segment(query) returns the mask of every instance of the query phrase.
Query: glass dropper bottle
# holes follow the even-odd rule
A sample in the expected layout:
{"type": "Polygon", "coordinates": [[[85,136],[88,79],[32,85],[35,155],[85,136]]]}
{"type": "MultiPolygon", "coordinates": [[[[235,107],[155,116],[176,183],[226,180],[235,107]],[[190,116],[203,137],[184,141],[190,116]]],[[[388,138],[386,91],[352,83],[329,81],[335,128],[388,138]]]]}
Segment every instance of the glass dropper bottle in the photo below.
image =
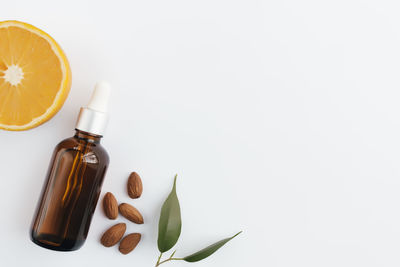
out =
{"type": "Polygon", "coordinates": [[[75,130],[75,135],[60,142],[54,150],[43,189],[31,227],[31,240],[38,245],[50,249],[60,251],[72,251],[80,248],[86,239],[91,221],[100,193],[103,181],[109,162],[109,157],[106,151],[100,144],[107,122],[107,113],[110,91],[110,86],[104,82],[96,83],[94,91],[87,107],[81,108],[75,130]]]}

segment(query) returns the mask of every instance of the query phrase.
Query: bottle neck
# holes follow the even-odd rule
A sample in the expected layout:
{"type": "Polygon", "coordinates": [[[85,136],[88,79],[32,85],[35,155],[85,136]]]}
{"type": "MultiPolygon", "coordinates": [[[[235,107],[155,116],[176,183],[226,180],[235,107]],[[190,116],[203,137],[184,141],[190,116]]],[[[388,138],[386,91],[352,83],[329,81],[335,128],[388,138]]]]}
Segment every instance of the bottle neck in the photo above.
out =
{"type": "Polygon", "coordinates": [[[101,135],[97,135],[86,132],[76,129],[75,129],[76,131],[74,137],[91,143],[100,143],[100,141],[102,137],[101,135]]]}

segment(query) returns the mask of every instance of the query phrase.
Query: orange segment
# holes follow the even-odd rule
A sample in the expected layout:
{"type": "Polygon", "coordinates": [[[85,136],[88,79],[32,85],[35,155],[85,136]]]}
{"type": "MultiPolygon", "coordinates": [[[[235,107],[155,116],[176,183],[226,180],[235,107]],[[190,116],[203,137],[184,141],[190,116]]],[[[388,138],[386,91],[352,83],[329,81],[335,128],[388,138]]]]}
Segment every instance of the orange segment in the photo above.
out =
{"type": "Polygon", "coordinates": [[[14,21],[4,21],[0,23],[0,129],[13,130],[26,130],[37,126],[45,122],[55,115],[63,105],[71,87],[71,73],[68,61],[60,46],[48,34],[33,26],[22,22],[14,21]]]}

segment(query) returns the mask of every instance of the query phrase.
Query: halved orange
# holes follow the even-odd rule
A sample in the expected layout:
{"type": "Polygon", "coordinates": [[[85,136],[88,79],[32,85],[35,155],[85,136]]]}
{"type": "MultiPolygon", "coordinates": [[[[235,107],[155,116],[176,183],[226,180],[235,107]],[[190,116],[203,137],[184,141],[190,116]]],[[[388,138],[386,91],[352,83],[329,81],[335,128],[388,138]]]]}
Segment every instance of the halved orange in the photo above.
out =
{"type": "Polygon", "coordinates": [[[13,130],[25,130],[33,128],[45,122],[51,118],[57,113],[64,103],[68,95],[71,85],[71,73],[68,61],[63,51],[53,38],[41,30],[29,24],[17,21],[4,21],[0,23],[0,129],[13,130]]]}

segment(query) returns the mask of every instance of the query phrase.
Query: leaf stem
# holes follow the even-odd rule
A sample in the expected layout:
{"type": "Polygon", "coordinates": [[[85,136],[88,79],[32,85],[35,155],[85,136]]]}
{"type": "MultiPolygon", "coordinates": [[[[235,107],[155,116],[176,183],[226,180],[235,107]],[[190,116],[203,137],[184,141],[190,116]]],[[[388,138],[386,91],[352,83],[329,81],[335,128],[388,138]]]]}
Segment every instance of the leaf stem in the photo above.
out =
{"type": "Polygon", "coordinates": [[[158,260],[155,266],[155,267],[159,267],[158,266],[169,261],[176,260],[183,260],[183,258],[173,258],[174,255],[176,251],[174,251],[169,258],[166,259],[162,261],[160,261],[162,256],[162,252],[158,258],[158,260]]]}
{"type": "Polygon", "coordinates": [[[159,266],[161,258],[163,254],[162,251],[159,256],[156,264],[155,267],[159,266]]]}
{"type": "Polygon", "coordinates": [[[159,264],[155,266],[158,266],[169,261],[176,260],[183,260],[183,258],[169,258],[167,259],[162,261],[158,263],[159,264]]]}

